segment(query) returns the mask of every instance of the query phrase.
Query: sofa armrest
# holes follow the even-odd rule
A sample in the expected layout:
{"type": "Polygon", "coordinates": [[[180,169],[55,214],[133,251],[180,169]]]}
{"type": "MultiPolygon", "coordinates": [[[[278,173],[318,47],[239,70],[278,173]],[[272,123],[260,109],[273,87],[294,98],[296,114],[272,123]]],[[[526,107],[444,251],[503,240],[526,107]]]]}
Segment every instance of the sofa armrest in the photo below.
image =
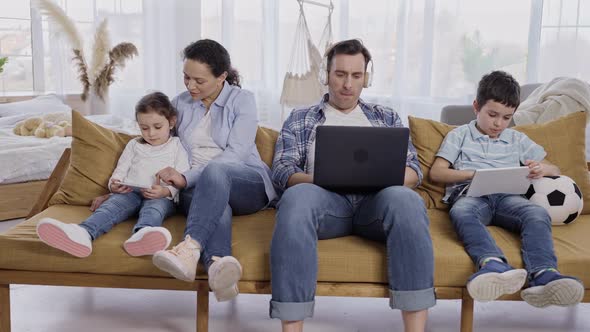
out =
{"type": "Polygon", "coordinates": [[[40,194],[35,204],[30,211],[26,218],[27,219],[37,214],[47,208],[50,199],[60,186],[64,178],[70,163],[71,148],[65,149],[56,166],[52,172],[48,180],[40,194]]]}

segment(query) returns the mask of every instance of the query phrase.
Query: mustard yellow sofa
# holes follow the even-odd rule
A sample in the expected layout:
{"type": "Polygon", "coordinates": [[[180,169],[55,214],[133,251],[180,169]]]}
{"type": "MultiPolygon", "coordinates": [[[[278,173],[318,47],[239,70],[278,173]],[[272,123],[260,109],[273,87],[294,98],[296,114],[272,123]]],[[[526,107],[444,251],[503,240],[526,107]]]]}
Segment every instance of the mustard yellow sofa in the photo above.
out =
{"type": "MultiPolygon", "coordinates": [[[[197,332],[207,331],[209,291],[205,273],[201,270],[193,284],[173,279],[153,266],[150,257],[132,258],[123,251],[122,244],[128,237],[135,220],[122,223],[95,241],[92,255],[85,259],[75,258],[42,244],[35,233],[36,223],[43,217],[57,218],[66,222],[79,223],[91,214],[87,206],[93,197],[106,192],[106,182],[128,137],[113,133],[88,122],[74,113],[74,138],[71,150],[65,152],[47,184],[29,219],[0,235],[0,332],[10,332],[10,284],[21,284],[177,290],[197,291],[197,332]]],[[[474,272],[473,264],[465,252],[450,223],[447,210],[440,203],[443,187],[429,181],[427,175],[435,153],[444,136],[452,127],[430,120],[410,118],[412,139],[418,151],[426,179],[417,190],[427,204],[435,259],[435,286],[438,299],[461,299],[460,327],[463,332],[472,331],[473,319],[473,302],[465,288],[466,279],[474,272]]],[[[387,297],[386,258],[383,244],[352,236],[318,242],[319,266],[317,295],[357,297],[387,297]]],[[[233,225],[233,253],[243,265],[243,278],[238,287],[242,293],[269,294],[270,289],[269,251],[274,222],[275,210],[266,210],[252,215],[235,217],[233,225]]],[[[544,126],[518,127],[543,145],[549,153],[548,159],[561,167],[563,173],[573,178],[580,186],[588,203],[590,183],[584,155],[584,137],[578,137],[585,127],[585,116],[580,113],[544,126]],[[549,134],[559,132],[557,138],[549,134]]],[[[553,236],[561,272],[581,277],[587,288],[590,283],[590,215],[586,214],[568,226],[554,227],[553,236]]],[[[490,226],[493,236],[513,265],[521,267],[519,236],[490,226]]],[[[262,157],[267,163],[271,163],[277,132],[259,129],[256,142],[262,157]]],[[[184,216],[176,215],[166,220],[165,225],[173,234],[173,244],[181,240],[185,222],[184,216]]],[[[516,294],[502,299],[509,300],[521,300],[516,294]]],[[[583,213],[590,213],[590,204],[586,204],[583,213]]],[[[590,297],[586,292],[585,303],[590,297]]]]}

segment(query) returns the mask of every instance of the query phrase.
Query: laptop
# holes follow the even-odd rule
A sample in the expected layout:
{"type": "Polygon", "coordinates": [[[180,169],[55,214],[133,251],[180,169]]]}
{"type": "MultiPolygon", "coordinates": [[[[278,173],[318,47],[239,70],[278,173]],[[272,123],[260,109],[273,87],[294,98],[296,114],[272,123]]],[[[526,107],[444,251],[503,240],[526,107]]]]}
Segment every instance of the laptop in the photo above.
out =
{"type": "Polygon", "coordinates": [[[314,172],[313,183],[329,190],[344,192],[363,192],[376,191],[390,186],[403,185],[404,181],[409,135],[409,128],[335,126],[318,126],[316,130],[316,142],[314,172]]]}
{"type": "Polygon", "coordinates": [[[486,195],[500,193],[513,194],[517,194],[521,195],[526,193],[532,181],[527,177],[530,171],[527,166],[522,166],[520,167],[512,167],[500,168],[482,169],[476,170],[473,178],[466,194],[466,196],[473,197],[478,197],[486,195]]]}

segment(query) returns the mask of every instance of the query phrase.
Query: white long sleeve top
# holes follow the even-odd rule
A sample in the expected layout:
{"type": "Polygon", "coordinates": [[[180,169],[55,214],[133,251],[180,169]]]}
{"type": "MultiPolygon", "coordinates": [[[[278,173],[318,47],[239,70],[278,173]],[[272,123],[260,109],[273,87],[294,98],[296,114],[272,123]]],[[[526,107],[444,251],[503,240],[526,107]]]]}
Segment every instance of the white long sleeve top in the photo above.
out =
{"type": "MultiPolygon", "coordinates": [[[[109,191],[112,179],[149,186],[153,185],[156,181],[155,174],[159,171],[166,167],[171,167],[182,173],[190,169],[189,161],[187,153],[180,141],[178,137],[170,137],[166,143],[156,146],[140,142],[141,138],[136,138],[129,141],[119,159],[117,166],[111,176],[109,183],[109,191]]],[[[162,182],[160,184],[166,187],[170,190],[171,195],[168,199],[175,200],[179,190],[162,182]]]]}

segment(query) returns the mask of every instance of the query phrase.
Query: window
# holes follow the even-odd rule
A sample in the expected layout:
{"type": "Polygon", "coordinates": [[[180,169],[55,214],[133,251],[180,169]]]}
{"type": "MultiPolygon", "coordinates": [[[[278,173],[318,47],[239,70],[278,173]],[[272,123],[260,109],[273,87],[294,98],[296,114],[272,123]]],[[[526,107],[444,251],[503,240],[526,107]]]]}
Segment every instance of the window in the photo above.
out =
{"type": "Polygon", "coordinates": [[[28,1],[9,1],[0,2],[2,10],[0,17],[0,57],[9,57],[8,63],[5,64],[3,73],[0,76],[0,94],[4,95],[8,92],[15,94],[29,93],[33,91],[33,74],[31,38],[31,30],[30,7],[28,1]]]}
{"type": "Polygon", "coordinates": [[[587,62],[590,57],[590,0],[545,0],[543,6],[539,56],[538,77],[540,82],[546,82],[558,76],[568,76],[590,81],[590,67],[587,62]]]}
{"type": "MultiPolygon", "coordinates": [[[[532,22],[545,20],[546,10],[568,4],[564,7],[570,12],[564,22],[577,22],[577,39],[589,37],[584,24],[590,24],[590,0],[539,0],[519,1],[501,0],[494,2],[482,0],[335,0],[332,21],[334,40],[360,37],[372,52],[375,70],[373,86],[362,93],[364,99],[392,106],[404,117],[409,114],[438,119],[440,110],[444,105],[454,103],[469,103],[473,97],[477,83],[483,74],[495,69],[509,71],[521,84],[547,81],[546,77],[576,74],[583,67],[590,71],[590,66],[582,66],[582,54],[563,71],[559,65],[551,70],[549,65],[533,66],[535,49],[540,49],[538,58],[541,63],[561,63],[565,53],[571,53],[574,46],[570,43],[557,48],[546,45],[545,29],[542,39],[534,40],[535,26],[532,22]],[[551,57],[551,52],[560,52],[551,57]]],[[[282,82],[290,60],[299,10],[298,1],[255,0],[247,4],[234,0],[201,0],[201,37],[219,40],[230,52],[234,65],[242,74],[243,86],[256,94],[261,121],[278,126],[281,107],[278,103],[282,82]]],[[[326,8],[304,4],[307,21],[313,39],[318,43],[327,17],[326,8]]],[[[316,0],[328,4],[329,0],[316,0]]],[[[579,41],[575,47],[580,48],[579,41]]]]}
{"type": "MultiPolygon", "coordinates": [[[[477,82],[484,73],[497,69],[508,71],[521,83],[546,82],[557,76],[569,76],[590,80],[590,0],[532,0],[522,1],[500,0],[492,2],[480,0],[333,0],[332,28],[334,41],[360,37],[372,53],[375,71],[372,88],[362,91],[365,100],[392,106],[404,119],[408,114],[438,119],[440,109],[446,104],[469,103],[473,97],[477,82]]],[[[131,60],[112,86],[111,100],[119,98],[118,107],[129,115],[137,98],[147,90],[158,89],[172,96],[183,91],[181,51],[187,44],[200,38],[209,38],[219,41],[229,50],[234,65],[241,75],[243,87],[255,93],[261,122],[279,128],[282,107],[279,103],[283,79],[290,61],[300,4],[293,0],[177,0],[168,2],[152,0],[54,0],[75,20],[88,47],[93,39],[95,26],[104,18],[108,18],[112,44],[128,40],[138,47],[140,56],[131,60]]],[[[0,95],[50,92],[77,93],[82,89],[71,61],[72,55],[63,40],[53,37],[52,25],[30,8],[29,1],[0,0],[5,4],[0,19],[0,56],[9,56],[9,61],[0,77],[0,95]]],[[[305,14],[312,38],[318,44],[327,20],[327,9],[304,3],[305,14]]],[[[330,0],[314,0],[328,5],[330,0]]]]}
{"type": "Polygon", "coordinates": [[[458,98],[473,95],[480,79],[484,74],[494,70],[503,70],[509,72],[520,82],[524,82],[526,78],[526,62],[530,9],[530,1],[519,1],[501,0],[492,2],[481,0],[472,1],[462,0],[437,2],[434,31],[432,96],[452,98],[458,98]]]}
{"type": "MultiPolygon", "coordinates": [[[[35,91],[41,93],[57,91],[78,93],[82,89],[71,61],[72,54],[64,40],[55,36],[55,28],[47,20],[45,16],[41,17],[36,10],[31,11],[30,1],[10,1],[10,5],[2,5],[3,10],[0,16],[0,56],[9,56],[9,62],[4,66],[5,71],[0,77],[0,94],[6,95],[30,94],[35,91]]],[[[113,45],[123,40],[132,42],[140,49],[142,41],[142,0],[59,0],[55,1],[75,23],[83,38],[87,54],[94,35],[94,28],[104,18],[108,19],[111,41],[113,45]]],[[[143,70],[141,62],[132,61],[126,69],[126,83],[133,85],[141,84],[143,70]]],[[[91,61],[88,55],[86,61],[91,61]]]]}
{"type": "MultiPolygon", "coordinates": [[[[143,35],[142,30],[143,20],[141,15],[142,11],[142,0],[61,0],[56,2],[75,23],[81,34],[84,45],[87,63],[91,63],[91,46],[93,42],[96,27],[104,19],[108,19],[108,28],[112,47],[121,41],[128,41],[133,43],[141,50],[143,35]]],[[[44,91],[63,91],[67,93],[80,93],[81,85],[77,77],[77,73],[71,60],[73,55],[66,41],[61,38],[55,38],[52,26],[47,21],[47,17],[43,16],[43,28],[44,80],[45,84],[44,91]]],[[[125,69],[125,82],[115,81],[115,84],[132,86],[141,85],[143,80],[142,59],[138,57],[128,63],[125,69]]]]}
{"type": "Polygon", "coordinates": [[[370,0],[368,5],[364,2],[350,0],[348,21],[349,37],[359,37],[363,39],[373,54],[375,66],[374,86],[363,93],[367,99],[393,106],[405,119],[408,114],[424,117],[438,119],[440,110],[445,104],[470,103],[477,85],[482,75],[494,69],[500,69],[509,72],[522,82],[526,80],[526,68],[529,21],[531,5],[529,1],[519,1],[501,0],[493,2],[482,0],[420,0],[416,1],[402,0],[393,1],[383,0],[370,0]]]}

